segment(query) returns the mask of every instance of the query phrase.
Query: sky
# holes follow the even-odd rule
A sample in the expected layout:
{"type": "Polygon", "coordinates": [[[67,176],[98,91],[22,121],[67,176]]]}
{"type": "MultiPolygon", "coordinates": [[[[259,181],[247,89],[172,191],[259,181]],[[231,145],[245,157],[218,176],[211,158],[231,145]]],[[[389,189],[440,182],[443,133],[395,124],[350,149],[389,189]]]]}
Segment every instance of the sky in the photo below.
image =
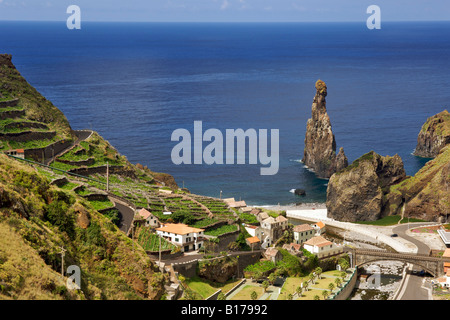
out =
{"type": "Polygon", "coordinates": [[[382,21],[423,21],[450,20],[450,0],[125,0],[0,0],[0,20],[64,21],[71,15],[66,12],[69,5],[76,5],[80,7],[82,21],[112,21],[145,22],[305,22],[366,21],[370,15],[366,12],[369,5],[376,5],[380,7],[382,21]]]}

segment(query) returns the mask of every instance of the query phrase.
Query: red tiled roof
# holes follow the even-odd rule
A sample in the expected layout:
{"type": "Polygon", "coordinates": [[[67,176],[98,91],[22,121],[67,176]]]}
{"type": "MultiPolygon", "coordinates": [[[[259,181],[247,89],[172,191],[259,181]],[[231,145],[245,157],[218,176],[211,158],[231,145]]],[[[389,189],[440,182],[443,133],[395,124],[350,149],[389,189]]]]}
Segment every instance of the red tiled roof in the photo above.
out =
{"type": "Polygon", "coordinates": [[[306,224],[301,224],[303,225],[296,225],[293,229],[294,232],[303,232],[313,230],[313,229],[310,225],[306,224]]]}
{"type": "Polygon", "coordinates": [[[167,223],[169,224],[166,224],[162,227],[156,229],[157,231],[161,231],[171,233],[182,235],[190,233],[196,233],[204,231],[204,229],[194,228],[184,224],[178,223],[180,224],[173,224],[167,223]]]}
{"type": "Polygon", "coordinates": [[[260,242],[260,239],[258,237],[254,236],[255,237],[250,237],[246,239],[250,244],[256,243],[260,242]]]}
{"type": "Polygon", "coordinates": [[[333,243],[320,236],[315,236],[304,243],[304,245],[309,245],[313,246],[322,247],[327,245],[331,245],[333,243]]]}
{"type": "Polygon", "coordinates": [[[140,211],[138,212],[141,217],[145,219],[146,219],[153,214],[150,213],[152,212],[150,212],[144,208],[140,209],[142,210],[138,210],[140,211]]]}

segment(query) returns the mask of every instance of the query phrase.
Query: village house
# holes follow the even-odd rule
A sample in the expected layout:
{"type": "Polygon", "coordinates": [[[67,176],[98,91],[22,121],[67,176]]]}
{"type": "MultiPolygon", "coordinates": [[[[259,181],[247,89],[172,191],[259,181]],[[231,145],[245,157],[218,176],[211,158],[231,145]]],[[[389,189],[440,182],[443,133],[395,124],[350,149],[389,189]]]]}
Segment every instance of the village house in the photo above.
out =
{"type": "Polygon", "coordinates": [[[160,226],[160,224],[159,219],[150,212],[144,208],[141,208],[137,213],[137,218],[139,219],[143,219],[145,222],[145,226],[147,227],[151,227],[156,228],[160,226]]]}
{"type": "Polygon", "coordinates": [[[261,233],[262,239],[265,244],[269,245],[275,242],[283,236],[283,232],[287,229],[288,225],[288,220],[282,216],[278,216],[277,218],[269,217],[261,222],[261,227],[262,231],[261,233]]]}
{"type": "Polygon", "coordinates": [[[315,236],[310,239],[303,244],[304,249],[305,249],[311,253],[316,255],[318,258],[322,258],[342,253],[343,251],[343,246],[338,246],[332,242],[326,239],[321,236],[315,236]]]}
{"type": "Polygon", "coordinates": [[[316,235],[323,235],[326,231],[326,225],[321,221],[320,221],[312,225],[316,232],[316,235]]]}
{"type": "Polygon", "coordinates": [[[244,223],[244,227],[247,232],[253,237],[257,237],[260,239],[262,239],[263,233],[263,231],[261,227],[260,226],[256,226],[245,224],[244,223]]]}
{"type": "Polygon", "coordinates": [[[280,251],[277,249],[273,247],[270,247],[269,249],[268,247],[264,253],[265,258],[273,262],[274,263],[276,263],[282,259],[282,255],[280,251]]]}
{"type": "Polygon", "coordinates": [[[25,159],[25,153],[24,149],[15,149],[13,150],[9,150],[5,152],[5,154],[13,156],[18,158],[25,159]]]}
{"type": "Polygon", "coordinates": [[[294,226],[293,230],[294,238],[294,242],[301,245],[305,242],[314,237],[315,233],[315,232],[314,228],[307,224],[300,224],[302,225],[298,225],[294,226]]]}
{"type": "Polygon", "coordinates": [[[259,211],[256,215],[257,220],[260,222],[260,223],[268,218],[269,218],[269,216],[266,212],[262,211],[259,211]]]}
{"type": "Polygon", "coordinates": [[[441,287],[450,288],[450,269],[449,269],[444,276],[439,278],[435,280],[432,280],[432,283],[435,284],[439,285],[441,287]]]}
{"type": "Polygon", "coordinates": [[[254,209],[251,207],[245,206],[247,207],[243,207],[239,209],[240,212],[245,213],[249,213],[254,209]]]}
{"type": "Polygon", "coordinates": [[[289,251],[289,253],[293,255],[298,256],[302,255],[301,246],[300,244],[292,243],[288,244],[284,244],[282,248],[288,251],[289,251]]]}
{"type": "Polygon", "coordinates": [[[194,228],[184,224],[173,224],[167,223],[156,229],[157,234],[162,237],[169,241],[180,248],[182,252],[186,252],[198,249],[202,247],[204,238],[204,229],[194,228]]]}
{"type": "Polygon", "coordinates": [[[260,239],[257,237],[256,236],[252,237],[246,238],[246,244],[250,246],[252,251],[260,249],[261,243],[260,239]]]}

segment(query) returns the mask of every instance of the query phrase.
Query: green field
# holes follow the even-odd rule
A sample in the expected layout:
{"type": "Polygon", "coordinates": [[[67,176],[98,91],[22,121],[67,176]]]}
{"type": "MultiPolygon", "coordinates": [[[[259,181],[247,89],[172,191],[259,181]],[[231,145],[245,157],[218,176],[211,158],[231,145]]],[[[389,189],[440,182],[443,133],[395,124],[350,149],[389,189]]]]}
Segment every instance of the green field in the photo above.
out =
{"type": "Polygon", "coordinates": [[[149,229],[147,228],[141,228],[138,232],[137,240],[139,244],[143,247],[144,250],[149,251],[155,252],[159,251],[159,244],[161,239],[161,250],[163,251],[168,250],[172,250],[173,251],[177,249],[177,247],[163,238],[154,233],[151,233],[149,229]]]}

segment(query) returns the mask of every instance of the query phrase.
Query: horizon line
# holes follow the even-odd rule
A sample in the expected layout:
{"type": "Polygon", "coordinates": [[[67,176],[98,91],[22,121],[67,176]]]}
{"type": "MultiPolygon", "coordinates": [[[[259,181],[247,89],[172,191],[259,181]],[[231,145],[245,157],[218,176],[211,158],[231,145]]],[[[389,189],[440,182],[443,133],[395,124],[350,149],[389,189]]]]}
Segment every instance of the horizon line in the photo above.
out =
{"type": "MultiPolygon", "coordinates": [[[[247,23],[249,24],[256,23],[260,24],[265,23],[269,24],[274,23],[340,23],[366,23],[366,20],[358,20],[344,21],[340,20],[334,21],[208,21],[169,21],[141,21],[119,20],[84,20],[81,22],[96,23],[226,23],[230,24],[239,23],[247,23]]],[[[450,22],[450,18],[449,20],[385,20],[381,23],[413,23],[436,22],[450,22]]],[[[4,19],[0,19],[0,22],[57,22],[66,23],[67,20],[36,20],[4,19]]]]}

